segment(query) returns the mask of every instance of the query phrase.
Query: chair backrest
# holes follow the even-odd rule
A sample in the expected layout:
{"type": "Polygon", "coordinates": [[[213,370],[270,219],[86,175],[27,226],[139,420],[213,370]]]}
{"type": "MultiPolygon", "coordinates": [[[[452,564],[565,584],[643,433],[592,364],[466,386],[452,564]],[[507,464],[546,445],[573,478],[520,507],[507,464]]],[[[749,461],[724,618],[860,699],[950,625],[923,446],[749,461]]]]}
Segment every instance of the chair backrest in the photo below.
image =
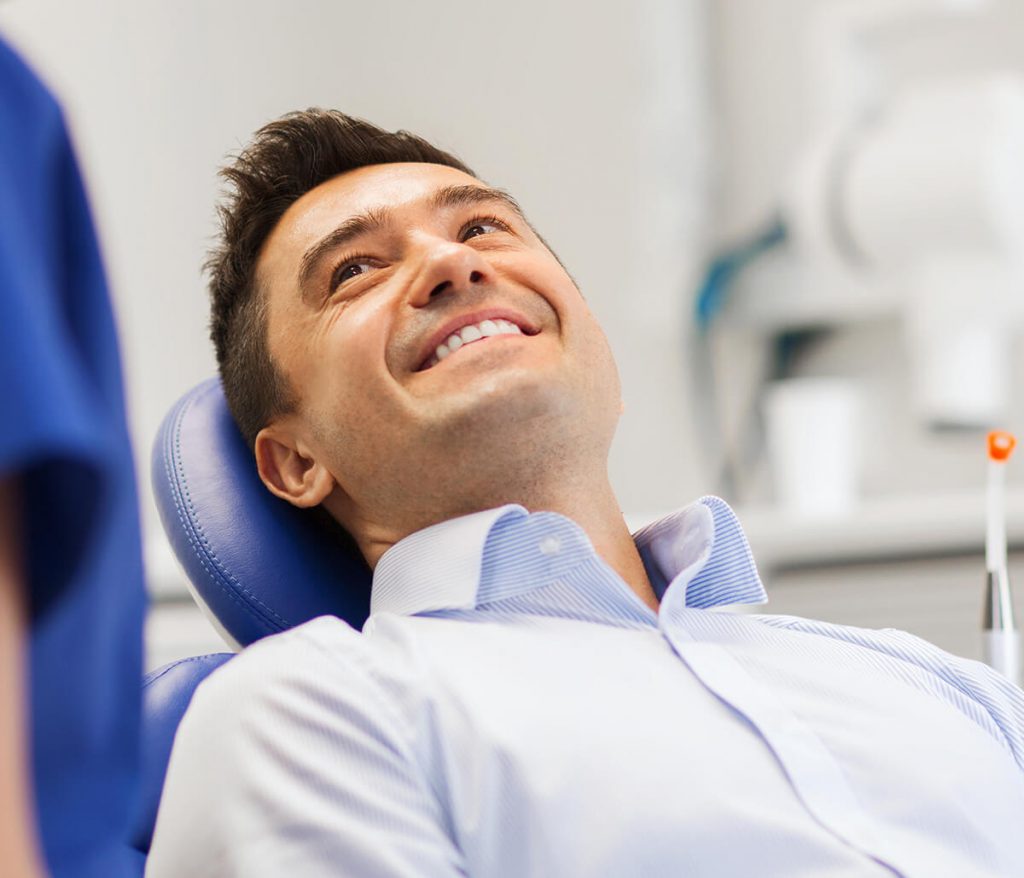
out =
{"type": "Polygon", "coordinates": [[[184,395],[165,418],[154,447],[152,462],[153,487],[163,526],[200,602],[232,640],[243,646],[269,634],[281,631],[320,615],[336,615],[359,629],[369,614],[371,572],[352,542],[321,510],[300,510],[270,494],[258,477],[254,457],[231,418],[218,378],[203,382],[184,395]]]}
{"type": "Polygon", "coordinates": [[[199,683],[214,670],[233,657],[234,653],[220,653],[187,658],[169,664],[147,675],[143,681],[143,721],[141,730],[140,807],[131,844],[137,851],[147,855],[151,842],[156,816],[174,736],[179,723],[199,683]]]}

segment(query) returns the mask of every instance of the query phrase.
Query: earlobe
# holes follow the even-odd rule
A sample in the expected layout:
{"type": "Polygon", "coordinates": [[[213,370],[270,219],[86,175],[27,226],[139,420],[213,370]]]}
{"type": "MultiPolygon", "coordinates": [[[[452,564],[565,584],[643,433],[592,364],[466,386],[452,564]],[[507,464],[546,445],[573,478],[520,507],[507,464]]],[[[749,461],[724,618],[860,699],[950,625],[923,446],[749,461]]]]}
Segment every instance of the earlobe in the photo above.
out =
{"type": "Polygon", "coordinates": [[[260,431],[255,440],[255,454],[259,475],[265,486],[276,496],[302,508],[316,507],[330,494],[334,486],[334,479],[326,467],[312,456],[291,433],[271,426],[260,431]]]}

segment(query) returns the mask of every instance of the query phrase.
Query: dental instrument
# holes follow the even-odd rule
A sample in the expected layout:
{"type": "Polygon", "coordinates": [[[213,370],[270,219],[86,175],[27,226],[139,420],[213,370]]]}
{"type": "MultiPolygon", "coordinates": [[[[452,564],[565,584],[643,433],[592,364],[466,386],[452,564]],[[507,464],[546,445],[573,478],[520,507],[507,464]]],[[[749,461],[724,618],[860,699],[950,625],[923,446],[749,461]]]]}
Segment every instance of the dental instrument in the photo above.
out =
{"type": "Polygon", "coordinates": [[[988,436],[987,528],[986,537],[986,598],[983,622],[984,661],[1016,684],[1020,686],[1020,651],[1019,632],[1016,624],[1008,574],[1005,513],[1005,468],[1016,444],[1015,436],[1003,431],[992,431],[988,436]]]}

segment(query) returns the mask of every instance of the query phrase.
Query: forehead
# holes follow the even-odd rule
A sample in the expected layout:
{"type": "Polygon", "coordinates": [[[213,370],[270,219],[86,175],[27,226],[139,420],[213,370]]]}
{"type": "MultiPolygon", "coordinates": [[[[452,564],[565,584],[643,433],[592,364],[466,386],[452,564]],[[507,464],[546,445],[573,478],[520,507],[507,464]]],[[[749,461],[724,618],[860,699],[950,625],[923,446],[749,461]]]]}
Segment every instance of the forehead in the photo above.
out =
{"type": "Polygon", "coordinates": [[[385,208],[399,212],[427,208],[434,193],[445,186],[484,185],[474,177],[451,167],[427,163],[394,163],[367,166],[342,174],[323,183],[306,193],[288,208],[267,240],[261,262],[275,262],[275,251],[304,248],[351,217],[385,208]]]}

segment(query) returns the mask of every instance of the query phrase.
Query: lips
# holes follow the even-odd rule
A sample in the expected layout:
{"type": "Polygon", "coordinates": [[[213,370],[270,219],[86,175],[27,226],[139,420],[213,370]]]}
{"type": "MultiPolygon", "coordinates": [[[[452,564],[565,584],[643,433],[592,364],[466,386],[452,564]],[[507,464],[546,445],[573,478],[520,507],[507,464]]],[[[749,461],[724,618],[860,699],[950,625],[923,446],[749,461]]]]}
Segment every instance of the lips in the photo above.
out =
{"type": "Polygon", "coordinates": [[[435,365],[459,347],[490,337],[507,334],[531,336],[539,334],[540,329],[518,312],[500,307],[470,312],[450,319],[435,331],[421,349],[418,356],[418,366],[415,371],[424,371],[435,365]]]}

